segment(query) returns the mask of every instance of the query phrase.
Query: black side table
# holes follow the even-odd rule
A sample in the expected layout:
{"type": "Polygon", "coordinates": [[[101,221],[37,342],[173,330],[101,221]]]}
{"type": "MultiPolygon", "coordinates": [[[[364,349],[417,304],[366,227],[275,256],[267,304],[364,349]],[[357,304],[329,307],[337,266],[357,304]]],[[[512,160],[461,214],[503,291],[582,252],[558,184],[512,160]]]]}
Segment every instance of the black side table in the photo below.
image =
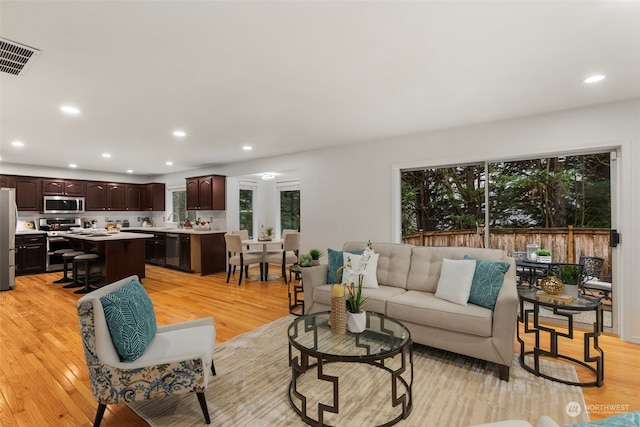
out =
{"type": "Polygon", "coordinates": [[[534,289],[518,289],[520,307],[518,322],[524,324],[524,335],[531,333],[535,335],[535,344],[531,350],[527,350],[524,341],[521,336],[519,326],[517,330],[517,338],[520,344],[519,363],[527,371],[544,378],[569,385],[586,386],[602,386],[604,382],[604,352],[598,345],[598,338],[603,330],[603,311],[602,304],[599,299],[586,296],[580,296],[568,304],[539,300],[536,295],[541,291],[534,289]],[[585,332],[583,336],[583,345],[584,351],[582,360],[577,359],[560,353],[558,342],[558,337],[574,340],[574,330],[573,315],[584,311],[594,311],[596,316],[592,332],[585,332]],[[575,382],[553,377],[540,371],[540,355],[564,360],[584,367],[594,373],[594,381],[588,382],[575,382]],[[559,332],[550,326],[540,324],[540,306],[552,309],[554,314],[567,318],[567,332],[559,332]],[[549,333],[549,350],[541,349],[541,332],[549,333]],[[527,364],[525,356],[533,355],[533,367],[527,364]],[[534,306],[528,309],[526,303],[530,303],[534,306]]]}
{"type": "Polygon", "coordinates": [[[297,316],[304,315],[304,298],[300,296],[303,292],[302,279],[302,266],[295,264],[289,267],[290,272],[288,286],[288,296],[290,313],[297,316]],[[292,272],[294,276],[294,280],[291,280],[292,272]],[[297,310],[301,308],[299,312],[297,310]]]}

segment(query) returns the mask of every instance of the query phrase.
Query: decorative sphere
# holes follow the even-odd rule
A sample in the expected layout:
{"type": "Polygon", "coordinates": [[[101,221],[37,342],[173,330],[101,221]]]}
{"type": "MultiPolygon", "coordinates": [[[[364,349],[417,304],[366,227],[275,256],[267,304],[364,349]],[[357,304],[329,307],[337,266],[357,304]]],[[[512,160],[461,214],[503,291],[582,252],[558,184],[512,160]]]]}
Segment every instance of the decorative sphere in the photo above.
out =
{"type": "Polygon", "coordinates": [[[550,295],[557,295],[562,293],[564,288],[564,284],[558,277],[552,276],[547,276],[541,280],[540,285],[543,291],[550,295]]]}

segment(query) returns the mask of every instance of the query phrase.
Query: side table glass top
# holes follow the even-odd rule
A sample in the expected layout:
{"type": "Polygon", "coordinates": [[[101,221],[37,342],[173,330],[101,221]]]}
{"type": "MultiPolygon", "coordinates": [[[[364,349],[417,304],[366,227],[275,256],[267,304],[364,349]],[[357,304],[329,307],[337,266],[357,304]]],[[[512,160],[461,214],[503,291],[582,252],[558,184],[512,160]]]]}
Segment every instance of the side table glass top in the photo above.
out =
{"type": "Polygon", "coordinates": [[[355,334],[347,331],[344,335],[332,334],[328,323],[330,312],[321,312],[299,317],[293,321],[288,330],[289,341],[294,347],[305,350],[311,354],[315,353],[322,356],[332,356],[357,359],[374,358],[396,352],[403,348],[411,339],[410,333],[406,327],[396,320],[375,312],[367,312],[367,328],[363,333],[355,334]]]}
{"type": "Polygon", "coordinates": [[[601,304],[601,302],[598,298],[580,295],[568,304],[562,304],[539,300],[536,298],[537,292],[544,292],[539,289],[533,288],[527,288],[525,289],[518,289],[519,296],[526,301],[532,302],[536,302],[543,306],[554,307],[560,307],[573,310],[584,311],[593,310],[601,304]]]}

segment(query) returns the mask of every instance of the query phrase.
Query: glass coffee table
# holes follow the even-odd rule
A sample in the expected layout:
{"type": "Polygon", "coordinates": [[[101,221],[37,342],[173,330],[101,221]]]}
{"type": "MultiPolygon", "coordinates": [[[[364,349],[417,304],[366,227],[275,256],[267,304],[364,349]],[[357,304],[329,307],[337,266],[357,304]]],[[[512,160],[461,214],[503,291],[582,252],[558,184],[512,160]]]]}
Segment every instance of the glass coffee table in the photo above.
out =
{"type": "MultiPolygon", "coordinates": [[[[340,370],[332,373],[329,364],[341,362],[367,364],[376,368],[376,376],[379,369],[382,375],[390,375],[391,381],[384,380],[384,384],[388,384],[388,393],[390,401],[390,419],[376,420],[377,426],[390,426],[409,416],[412,406],[413,363],[412,342],[409,330],[400,322],[384,315],[373,312],[366,312],[367,327],[364,332],[357,334],[347,332],[343,335],[332,334],[328,323],[330,312],[322,312],[302,316],[294,320],[288,329],[289,347],[289,364],[293,371],[288,393],[291,406],[307,424],[315,426],[329,426],[325,422],[325,413],[339,414],[340,405],[340,391],[346,387],[348,391],[360,387],[357,383],[358,377],[342,380],[348,383],[340,388],[340,370]],[[319,397],[309,398],[305,389],[301,384],[302,380],[315,383],[314,388],[326,391],[319,397]],[[315,378],[307,376],[315,370],[316,374],[315,378]],[[317,409],[314,403],[317,399],[317,409]]],[[[348,396],[344,398],[347,405],[353,400],[348,396]]],[[[385,392],[377,389],[370,392],[377,394],[385,392]]],[[[355,409],[349,408],[351,415],[355,409]]],[[[367,408],[374,411],[378,408],[367,408]]]]}

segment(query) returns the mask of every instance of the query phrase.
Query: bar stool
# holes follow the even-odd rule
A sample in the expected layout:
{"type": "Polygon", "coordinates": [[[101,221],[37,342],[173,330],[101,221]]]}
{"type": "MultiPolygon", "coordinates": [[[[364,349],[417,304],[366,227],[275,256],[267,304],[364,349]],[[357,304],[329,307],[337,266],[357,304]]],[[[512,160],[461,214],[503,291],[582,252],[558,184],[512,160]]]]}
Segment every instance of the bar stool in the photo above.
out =
{"type": "Polygon", "coordinates": [[[82,255],[86,252],[80,251],[73,251],[67,252],[62,254],[64,270],[64,274],[63,279],[59,279],[61,280],[66,279],[65,282],[72,282],[62,287],[65,288],[75,288],[81,286],[76,283],[75,277],[75,273],[73,278],[68,278],[68,270],[69,272],[68,266],[70,262],[73,267],[73,259],[77,256],[82,255]]]}
{"type": "MultiPolygon", "coordinates": [[[[72,280],[67,274],[68,270],[67,269],[67,264],[68,263],[64,262],[64,273],[63,277],[59,279],[54,281],[53,283],[59,284],[60,283],[65,283],[72,282],[72,280]]],[[[60,249],[53,252],[53,255],[57,256],[61,256],[66,253],[73,252],[77,252],[72,249],[69,248],[65,249],[60,249]]]]}
{"type": "MultiPolygon", "coordinates": [[[[73,266],[74,282],[84,287],[75,291],[74,294],[86,294],[98,288],[95,287],[91,287],[92,280],[91,279],[91,265],[101,258],[98,254],[92,253],[87,253],[85,254],[78,255],[73,258],[73,266]],[[79,268],[81,265],[84,269],[84,274],[80,273],[79,268]]],[[[93,281],[96,282],[100,281],[100,278],[93,281]]]]}

